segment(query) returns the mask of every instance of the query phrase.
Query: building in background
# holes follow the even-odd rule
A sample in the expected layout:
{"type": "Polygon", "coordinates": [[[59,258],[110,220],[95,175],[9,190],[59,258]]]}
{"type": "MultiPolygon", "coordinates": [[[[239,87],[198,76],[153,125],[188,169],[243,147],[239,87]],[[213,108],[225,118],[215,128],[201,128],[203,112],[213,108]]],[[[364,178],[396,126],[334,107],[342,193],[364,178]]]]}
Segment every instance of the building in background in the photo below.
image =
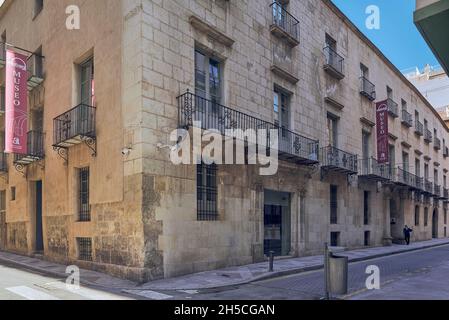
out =
{"type": "MultiPolygon", "coordinates": [[[[413,226],[413,240],[447,237],[449,130],[429,102],[380,51],[330,0],[255,1],[195,0],[73,0],[49,1],[7,0],[0,10],[0,33],[4,42],[29,51],[29,155],[2,155],[0,189],[0,248],[29,255],[38,253],[46,259],[74,264],[141,281],[261,261],[273,250],[279,257],[321,254],[325,243],[355,249],[403,242],[403,225],[413,226]],[[192,130],[194,120],[201,120],[201,129],[274,129],[279,133],[279,170],[274,176],[260,176],[258,165],[173,165],[167,149],[171,132],[178,128],[192,130]],[[65,29],[65,7],[73,4],[81,7],[81,30],[65,29]],[[375,102],[383,102],[384,112],[378,116],[388,128],[381,146],[377,138],[375,102]],[[387,162],[378,162],[378,143],[381,147],[387,162]]],[[[4,71],[2,67],[0,84],[4,84],[4,71]]]]}

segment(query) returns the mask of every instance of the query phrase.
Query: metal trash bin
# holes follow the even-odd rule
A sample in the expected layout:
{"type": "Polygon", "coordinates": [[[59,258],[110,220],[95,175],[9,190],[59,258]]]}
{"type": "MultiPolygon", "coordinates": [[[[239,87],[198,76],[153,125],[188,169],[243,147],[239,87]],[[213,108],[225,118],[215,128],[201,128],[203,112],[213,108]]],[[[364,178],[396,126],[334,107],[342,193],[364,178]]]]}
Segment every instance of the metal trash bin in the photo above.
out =
{"type": "Polygon", "coordinates": [[[337,256],[330,253],[329,258],[329,289],[330,293],[337,295],[342,295],[348,293],[348,257],[341,256],[337,256]]]}

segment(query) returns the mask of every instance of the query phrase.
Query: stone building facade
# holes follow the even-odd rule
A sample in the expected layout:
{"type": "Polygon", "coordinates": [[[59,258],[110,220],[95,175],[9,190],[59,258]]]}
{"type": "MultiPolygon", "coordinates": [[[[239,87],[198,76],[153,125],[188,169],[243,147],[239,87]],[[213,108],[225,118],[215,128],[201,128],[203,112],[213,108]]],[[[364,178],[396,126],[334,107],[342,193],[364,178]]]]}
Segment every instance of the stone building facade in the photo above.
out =
{"type": "MultiPolygon", "coordinates": [[[[211,0],[49,0],[45,1],[7,0],[0,10],[0,32],[5,43],[30,51],[29,107],[33,154],[22,156],[7,155],[0,186],[3,210],[0,217],[0,249],[31,255],[38,253],[51,260],[74,264],[141,281],[260,261],[271,251],[280,256],[300,256],[321,253],[325,242],[349,248],[386,245],[401,240],[404,224],[413,227],[413,241],[447,236],[447,189],[449,131],[438,114],[419,92],[355,26],[328,0],[255,1],[211,0]],[[177,128],[192,130],[193,120],[202,120],[203,129],[276,129],[279,134],[279,168],[276,175],[260,176],[258,165],[175,165],[170,160],[170,134],[177,128]],[[377,164],[375,102],[387,100],[388,112],[390,164],[377,164]],[[66,30],[66,6],[78,4],[81,15],[81,30],[66,30]]],[[[2,70],[0,83],[5,82],[2,70]]]]}

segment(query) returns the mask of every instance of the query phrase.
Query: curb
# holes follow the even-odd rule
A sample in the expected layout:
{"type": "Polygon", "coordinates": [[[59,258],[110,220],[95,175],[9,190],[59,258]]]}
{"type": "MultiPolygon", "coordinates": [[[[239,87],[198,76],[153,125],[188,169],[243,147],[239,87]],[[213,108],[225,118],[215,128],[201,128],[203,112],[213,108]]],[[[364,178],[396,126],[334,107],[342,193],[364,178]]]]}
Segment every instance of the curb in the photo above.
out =
{"type": "MultiPolygon", "coordinates": [[[[165,288],[153,287],[149,286],[144,289],[135,288],[134,290],[138,290],[142,291],[149,290],[168,291],[187,290],[204,290],[225,289],[229,288],[230,289],[242,285],[260,281],[267,280],[284,276],[296,274],[323,269],[324,265],[322,264],[311,266],[275,272],[254,277],[254,278],[220,286],[221,285],[217,285],[205,286],[198,288],[165,288]]],[[[445,243],[433,244],[428,246],[424,246],[419,248],[404,249],[392,252],[375,254],[371,256],[355,258],[349,259],[349,263],[353,263],[357,262],[366,261],[383,257],[392,256],[404,253],[412,252],[432,248],[449,245],[449,241],[445,243]]]]}

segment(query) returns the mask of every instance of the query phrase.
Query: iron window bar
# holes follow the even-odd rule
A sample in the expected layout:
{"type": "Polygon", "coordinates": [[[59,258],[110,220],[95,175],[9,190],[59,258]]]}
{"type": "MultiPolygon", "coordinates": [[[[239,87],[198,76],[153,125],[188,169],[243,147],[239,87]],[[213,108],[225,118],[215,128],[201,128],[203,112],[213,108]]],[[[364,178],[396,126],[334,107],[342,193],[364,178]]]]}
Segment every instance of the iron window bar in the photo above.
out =
{"type": "Polygon", "coordinates": [[[371,82],[364,76],[361,76],[360,79],[360,93],[371,101],[373,101],[377,98],[376,97],[375,85],[371,82]]]}
{"type": "Polygon", "coordinates": [[[272,25],[278,27],[295,40],[299,42],[299,21],[291,14],[278,2],[274,1],[270,6],[272,14],[272,25]]]}
{"type": "Polygon", "coordinates": [[[322,158],[321,159],[321,163],[323,168],[330,169],[336,171],[340,171],[345,173],[354,174],[358,173],[358,162],[357,155],[342,150],[332,146],[322,148],[321,153],[322,158]]]}
{"type": "Polygon", "coordinates": [[[218,203],[217,199],[218,195],[217,176],[217,165],[214,164],[210,165],[202,164],[197,165],[197,219],[200,221],[213,221],[218,220],[218,203]]]}
{"type": "Polygon", "coordinates": [[[326,71],[330,71],[330,73],[340,79],[344,78],[344,58],[341,56],[334,50],[329,46],[327,46],[322,50],[324,51],[325,61],[325,65],[324,67],[326,71]]]}
{"type": "MultiPolygon", "coordinates": [[[[293,132],[288,129],[224,106],[212,100],[207,99],[191,93],[189,91],[177,97],[178,103],[178,121],[179,127],[188,128],[193,127],[195,121],[200,123],[201,129],[205,130],[212,129],[218,130],[222,135],[226,135],[226,130],[231,129],[240,129],[243,131],[250,129],[256,130],[263,129],[267,130],[267,136],[266,147],[274,147],[274,139],[270,139],[270,130],[276,130],[278,133],[278,144],[277,148],[279,155],[287,160],[308,165],[318,163],[319,147],[319,141],[308,138],[293,132]]],[[[245,137],[236,137],[242,141],[245,137]]]]}
{"type": "Polygon", "coordinates": [[[80,168],[79,171],[79,199],[78,218],[79,222],[86,222],[91,221],[91,212],[89,200],[89,179],[90,173],[89,168],[80,168]]]}
{"type": "Polygon", "coordinates": [[[78,254],[78,259],[84,261],[92,261],[92,239],[90,238],[86,238],[82,237],[84,238],[77,238],[78,254]]]}

